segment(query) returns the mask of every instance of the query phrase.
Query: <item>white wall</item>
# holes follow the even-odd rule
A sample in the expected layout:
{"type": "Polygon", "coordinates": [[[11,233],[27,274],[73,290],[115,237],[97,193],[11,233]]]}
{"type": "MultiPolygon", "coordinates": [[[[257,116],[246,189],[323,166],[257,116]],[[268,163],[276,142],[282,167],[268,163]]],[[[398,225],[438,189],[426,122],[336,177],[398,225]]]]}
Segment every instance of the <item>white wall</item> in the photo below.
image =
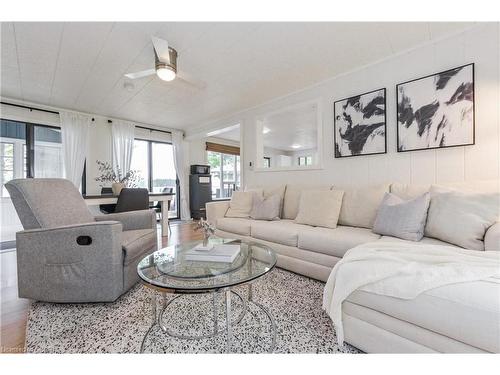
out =
{"type": "Polygon", "coordinates": [[[499,178],[500,141],[499,120],[500,114],[499,103],[500,99],[499,86],[500,65],[499,56],[500,32],[498,23],[481,24],[460,34],[430,43],[319,84],[240,113],[201,126],[188,132],[188,137],[222,127],[226,124],[240,122],[244,140],[243,144],[244,184],[249,185],[284,183],[325,183],[343,186],[358,186],[389,182],[416,183],[439,183],[493,179],[499,178]],[[471,146],[400,153],[396,153],[396,84],[465,64],[475,62],[475,102],[476,144],[471,146]],[[319,98],[323,104],[323,169],[303,171],[257,172],[249,167],[250,161],[255,165],[256,141],[255,120],[267,113],[291,105],[319,98]],[[387,87],[387,154],[337,159],[333,158],[333,101],[376,89],[387,87]]]}

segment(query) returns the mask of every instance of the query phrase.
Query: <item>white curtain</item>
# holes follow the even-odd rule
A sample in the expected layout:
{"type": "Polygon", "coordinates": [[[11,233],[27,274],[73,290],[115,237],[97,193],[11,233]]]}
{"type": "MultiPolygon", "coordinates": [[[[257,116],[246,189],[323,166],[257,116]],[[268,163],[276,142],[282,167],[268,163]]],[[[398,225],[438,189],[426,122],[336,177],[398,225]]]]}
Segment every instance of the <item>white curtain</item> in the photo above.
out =
{"type": "Polygon", "coordinates": [[[180,131],[172,131],[172,140],[174,152],[174,162],[177,175],[179,180],[180,202],[180,214],[182,220],[189,220],[191,216],[188,203],[188,191],[186,171],[184,150],[184,146],[183,133],[180,131]]]}
{"type": "Polygon", "coordinates": [[[82,114],[71,112],[60,112],[60,122],[62,137],[62,142],[64,166],[64,177],[69,180],[78,188],[80,188],[85,161],[87,155],[91,117],[82,114]]]}
{"type": "Polygon", "coordinates": [[[112,150],[113,156],[112,161],[112,165],[115,172],[120,179],[123,179],[130,170],[132,157],[135,127],[133,123],[119,120],[113,120],[112,125],[112,150]],[[120,172],[119,174],[118,168],[120,172]]]}

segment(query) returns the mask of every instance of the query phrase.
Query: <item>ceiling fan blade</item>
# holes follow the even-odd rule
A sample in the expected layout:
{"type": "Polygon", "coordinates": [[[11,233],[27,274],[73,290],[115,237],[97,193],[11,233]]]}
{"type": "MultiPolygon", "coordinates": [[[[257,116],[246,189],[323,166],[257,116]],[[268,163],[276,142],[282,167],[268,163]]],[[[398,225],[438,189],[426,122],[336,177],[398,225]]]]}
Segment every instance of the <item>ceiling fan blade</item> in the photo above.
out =
{"type": "Polygon", "coordinates": [[[133,73],[128,73],[124,76],[130,79],[136,79],[145,77],[150,75],[154,75],[156,73],[156,69],[147,69],[149,70],[145,70],[133,73]]]}
{"type": "Polygon", "coordinates": [[[167,64],[170,64],[170,59],[169,46],[167,41],[163,39],[158,38],[154,36],[151,37],[154,49],[160,61],[167,64]]]}
{"type": "Polygon", "coordinates": [[[199,89],[203,89],[206,87],[206,83],[203,81],[198,79],[187,73],[182,71],[178,71],[177,74],[177,78],[187,83],[188,84],[193,86],[199,89]]]}

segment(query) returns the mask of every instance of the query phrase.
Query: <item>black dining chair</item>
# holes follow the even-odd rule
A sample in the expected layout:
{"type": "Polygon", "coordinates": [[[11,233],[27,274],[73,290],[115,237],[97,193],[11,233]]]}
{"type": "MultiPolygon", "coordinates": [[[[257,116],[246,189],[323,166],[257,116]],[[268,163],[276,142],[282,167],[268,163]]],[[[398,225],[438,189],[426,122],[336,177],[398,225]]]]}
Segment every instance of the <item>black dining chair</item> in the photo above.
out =
{"type": "Polygon", "coordinates": [[[123,188],[121,191],[116,204],[115,213],[149,209],[149,194],[147,189],[143,188],[123,188]]]}
{"type": "MultiPolygon", "coordinates": [[[[101,204],[103,205],[99,205],[99,207],[100,211],[106,214],[113,213],[115,212],[116,204],[101,204]]],[[[111,187],[102,187],[101,190],[101,194],[104,195],[111,195],[113,194],[112,189],[111,187]]]]}
{"type": "MultiPolygon", "coordinates": [[[[152,209],[154,209],[157,214],[161,216],[161,215],[165,214],[161,211],[161,202],[159,201],[157,201],[155,205],[154,203],[149,207],[152,209]]],[[[166,187],[162,189],[162,193],[171,193],[173,192],[173,188],[171,187],[166,187]]],[[[167,203],[167,213],[166,213],[168,216],[168,211],[170,211],[171,204],[171,200],[170,199],[167,203]]],[[[170,233],[171,233],[170,222],[169,220],[168,224],[168,228],[170,233]]]]}

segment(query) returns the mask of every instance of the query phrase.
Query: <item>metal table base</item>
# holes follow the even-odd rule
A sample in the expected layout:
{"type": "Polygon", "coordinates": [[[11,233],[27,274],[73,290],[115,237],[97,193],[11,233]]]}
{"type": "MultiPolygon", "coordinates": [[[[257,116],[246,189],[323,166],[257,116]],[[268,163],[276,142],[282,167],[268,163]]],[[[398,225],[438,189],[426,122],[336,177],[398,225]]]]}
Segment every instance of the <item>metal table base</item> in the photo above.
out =
{"type": "Polygon", "coordinates": [[[152,318],[152,324],[146,333],[141,343],[140,352],[143,353],[147,337],[153,329],[157,326],[165,333],[174,338],[188,340],[199,340],[214,337],[220,333],[218,329],[217,295],[220,293],[224,295],[225,314],[226,322],[226,353],[231,351],[233,336],[233,325],[239,324],[245,316],[248,310],[248,304],[251,303],[260,309],[268,318],[270,322],[272,335],[271,344],[268,352],[273,353],[276,343],[276,325],[273,317],[267,308],[261,304],[253,300],[253,293],[251,282],[248,286],[248,302],[237,292],[228,288],[218,291],[211,292],[212,296],[213,329],[210,333],[203,335],[183,335],[172,332],[167,326],[163,324],[163,317],[169,306],[176,300],[185,294],[178,295],[166,303],[166,292],[163,292],[163,307],[159,313],[157,313],[157,298],[155,290],[151,298],[152,318]],[[234,323],[231,322],[232,313],[231,302],[231,295],[233,294],[241,300],[243,307],[241,314],[236,319],[234,323]]]}

